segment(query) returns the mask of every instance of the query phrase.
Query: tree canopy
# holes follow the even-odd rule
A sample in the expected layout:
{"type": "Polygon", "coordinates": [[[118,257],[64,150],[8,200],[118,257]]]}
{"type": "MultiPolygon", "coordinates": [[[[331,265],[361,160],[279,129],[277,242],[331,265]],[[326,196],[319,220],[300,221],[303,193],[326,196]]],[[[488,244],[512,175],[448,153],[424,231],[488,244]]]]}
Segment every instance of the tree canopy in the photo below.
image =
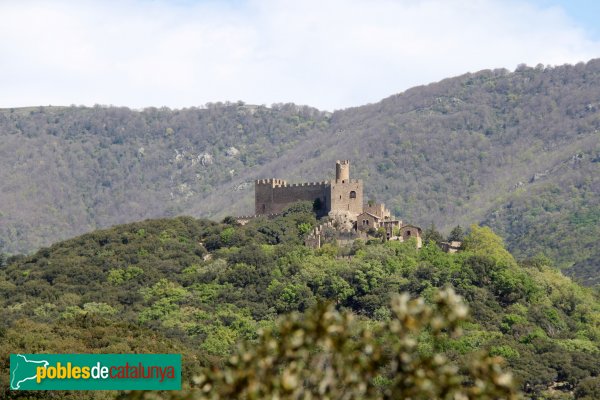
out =
{"type": "MultiPolygon", "coordinates": [[[[229,359],[237,354],[240,343],[247,350],[265,348],[265,337],[280,338],[285,326],[304,326],[320,312],[334,310],[333,324],[348,320],[347,346],[360,345],[360,332],[371,332],[386,357],[392,357],[395,339],[384,334],[398,316],[389,302],[402,292],[436,310],[439,291],[450,286],[468,305],[471,317],[458,323],[463,335],[433,335],[430,324],[437,320],[418,317],[423,333],[411,332],[418,342],[414,360],[430,360],[438,353],[450,364],[458,366],[462,382],[470,382],[469,360],[479,357],[501,357],[507,362],[503,370],[512,372],[516,386],[528,396],[542,398],[558,391],[568,398],[569,393],[592,393],[599,376],[600,306],[597,294],[572,282],[541,257],[518,262],[503,247],[502,240],[489,229],[473,226],[465,239],[465,250],[455,254],[444,253],[432,242],[418,251],[412,242],[357,241],[346,249],[331,243],[317,250],[303,246],[304,224],[314,226],[316,221],[309,205],[290,208],[284,215],[271,219],[255,218],[243,226],[228,220],[221,223],[187,217],[143,221],[94,232],[55,244],[29,256],[11,256],[0,270],[1,305],[0,350],[6,354],[22,352],[91,352],[116,353],[171,352],[183,354],[183,383],[187,389],[198,388],[193,379],[214,368],[224,371],[229,359]],[[299,313],[286,322],[277,322],[288,313],[299,313]]],[[[373,375],[373,385],[383,391],[393,387],[394,374],[381,360],[379,375],[373,375]]],[[[8,363],[0,364],[0,383],[8,380],[8,363]]],[[[63,397],[86,398],[104,395],[72,392],[63,397]]],[[[309,357],[306,364],[317,360],[309,357]]]]}

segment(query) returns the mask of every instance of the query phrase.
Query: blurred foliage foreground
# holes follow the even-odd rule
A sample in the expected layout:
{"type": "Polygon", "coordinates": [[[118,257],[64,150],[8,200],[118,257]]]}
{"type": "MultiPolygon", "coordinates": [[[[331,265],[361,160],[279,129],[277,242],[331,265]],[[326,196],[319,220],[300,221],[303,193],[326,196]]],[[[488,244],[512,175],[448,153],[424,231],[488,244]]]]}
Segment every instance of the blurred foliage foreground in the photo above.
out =
{"type": "MultiPolygon", "coordinates": [[[[433,305],[427,305],[422,298],[413,299],[406,293],[394,296],[392,300],[392,318],[382,323],[362,323],[349,312],[339,313],[332,304],[320,303],[304,314],[294,313],[282,319],[277,328],[278,332],[268,329],[262,331],[257,344],[242,343],[222,368],[213,367],[194,379],[194,388],[183,393],[173,393],[172,398],[177,399],[370,399],[511,399],[520,398],[511,374],[502,369],[502,357],[488,357],[485,352],[477,353],[461,366],[441,354],[442,344],[449,337],[461,336],[460,324],[467,318],[468,308],[452,289],[448,288],[436,294],[433,305]],[[426,350],[421,348],[419,338],[422,334],[430,336],[432,347],[426,350]]],[[[132,399],[146,398],[142,391],[122,397],[132,399]]]]}

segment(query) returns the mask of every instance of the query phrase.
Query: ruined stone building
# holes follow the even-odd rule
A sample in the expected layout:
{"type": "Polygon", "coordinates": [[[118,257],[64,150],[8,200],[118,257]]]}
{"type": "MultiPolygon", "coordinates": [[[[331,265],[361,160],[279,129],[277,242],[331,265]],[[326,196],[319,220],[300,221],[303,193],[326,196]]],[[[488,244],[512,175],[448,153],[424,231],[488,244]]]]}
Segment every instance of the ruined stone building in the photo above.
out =
{"type": "Polygon", "coordinates": [[[364,206],[362,213],[357,216],[356,229],[363,232],[375,231],[383,227],[387,240],[396,240],[405,241],[411,238],[415,238],[418,247],[422,247],[422,242],[421,237],[422,233],[422,229],[414,225],[406,224],[392,216],[390,211],[386,209],[385,204],[372,204],[364,206]]]}
{"type": "Polygon", "coordinates": [[[371,230],[376,230],[382,227],[385,229],[387,238],[390,239],[394,234],[394,230],[400,228],[403,221],[393,218],[390,211],[386,208],[384,204],[368,204],[363,207],[363,212],[357,216],[357,224],[356,226],[357,230],[367,232],[371,230]]]}
{"type": "Polygon", "coordinates": [[[363,181],[350,179],[350,164],[349,160],[336,161],[336,175],[334,180],[308,183],[288,184],[285,180],[277,179],[265,179],[255,181],[255,215],[262,215],[278,214],[293,203],[299,201],[309,201],[316,205],[316,211],[319,216],[326,216],[332,211],[343,211],[358,215],[363,209],[363,181]]]}
{"type": "Polygon", "coordinates": [[[440,246],[442,250],[448,253],[455,253],[461,250],[462,242],[458,241],[450,241],[448,242],[442,242],[441,241],[440,246]]]}

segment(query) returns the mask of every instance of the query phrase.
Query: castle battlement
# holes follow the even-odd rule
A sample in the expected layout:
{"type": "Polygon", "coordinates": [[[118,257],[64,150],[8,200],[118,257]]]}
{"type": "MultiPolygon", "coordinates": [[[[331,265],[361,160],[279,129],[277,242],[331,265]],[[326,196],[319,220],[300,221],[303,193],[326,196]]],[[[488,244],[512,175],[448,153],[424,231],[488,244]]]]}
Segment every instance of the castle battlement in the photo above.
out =
{"type": "Polygon", "coordinates": [[[257,180],[256,183],[258,185],[263,185],[270,186],[276,189],[286,188],[309,187],[320,187],[330,185],[330,181],[313,182],[293,183],[290,184],[285,181],[279,180],[273,180],[267,179],[269,180],[257,180]],[[277,182],[283,182],[283,185],[277,182]]]}
{"type": "Polygon", "coordinates": [[[330,182],[326,181],[321,181],[323,182],[310,182],[298,183],[283,185],[282,187],[290,188],[297,187],[306,187],[323,186],[328,184],[330,182]]]}
{"type": "MultiPolygon", "coordinates": [[[[362,182],[362,180],[358,179],[349,179],[344,181],[344,184],[361,184],[362,182]]],[[[335,181],[331,183],[342,183],[340,182],[335,182],[335,181]]]]}
{"type": "Polygon", "coordinates": [[[272,178],[273,179],[260,179],[255,181],[255,185],[261,185],[275,187],[276,185],[279,186],[284,186],[288,184],[285,180],[272,178]]]}

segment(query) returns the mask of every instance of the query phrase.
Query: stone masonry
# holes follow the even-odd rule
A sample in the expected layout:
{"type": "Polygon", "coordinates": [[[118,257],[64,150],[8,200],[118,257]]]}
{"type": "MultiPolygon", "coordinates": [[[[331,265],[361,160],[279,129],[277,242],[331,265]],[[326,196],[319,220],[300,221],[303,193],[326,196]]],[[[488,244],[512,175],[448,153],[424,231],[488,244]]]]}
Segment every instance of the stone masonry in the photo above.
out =
{"type": "Polygon", "coordinates": [[[350,163],[347,159],[342,161],[336,161],[336,180],[309,183],[289,184],[285,181],[280,179],[265,179],[255,181],[255,215],[262,215],[277,214],[296,201],[308,201],[321,206],[316,211],[319,216],[326,216],[332,211],[344,211],[357,215],[362,212],[363,204],[363,181],[350,179],[350,163]]]}

